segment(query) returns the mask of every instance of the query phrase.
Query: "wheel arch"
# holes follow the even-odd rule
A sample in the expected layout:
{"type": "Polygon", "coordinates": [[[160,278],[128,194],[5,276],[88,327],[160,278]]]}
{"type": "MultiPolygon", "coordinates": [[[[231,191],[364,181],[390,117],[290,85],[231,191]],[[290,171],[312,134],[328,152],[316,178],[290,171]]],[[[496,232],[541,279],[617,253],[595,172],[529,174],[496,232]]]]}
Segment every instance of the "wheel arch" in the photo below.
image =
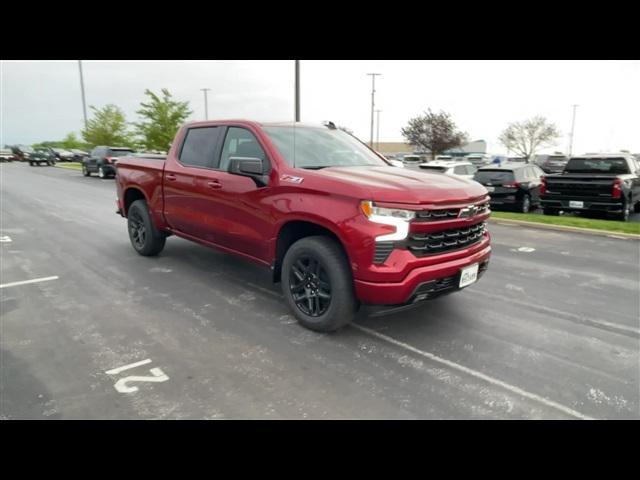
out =
{"type": "Polygon", "coordinates": [[[273,281],[276,283],[280,281],[282,263],[285,255],[291,245],[300,239],[311,236],[325,236],[331,238],[336,241],[344,253],[351,269],[350,257],[346,247],[336,230],[323,223],[318,222],[311,219],[289,219],[280,226],[277,233],[275,244],[274,259],[272,268],[273,272],[273,281]]]}
{"type": "Polygon", "coordinates": [[[145,200],[148,205],[148,200],[146,196],[142,190],[136,187],[129,187],[124,191],[123,198],[124,202],[123,203],[123,210],[124,216],[128,216],[127,215],[129,208],[133,202],[140,199],[145,200]]]}

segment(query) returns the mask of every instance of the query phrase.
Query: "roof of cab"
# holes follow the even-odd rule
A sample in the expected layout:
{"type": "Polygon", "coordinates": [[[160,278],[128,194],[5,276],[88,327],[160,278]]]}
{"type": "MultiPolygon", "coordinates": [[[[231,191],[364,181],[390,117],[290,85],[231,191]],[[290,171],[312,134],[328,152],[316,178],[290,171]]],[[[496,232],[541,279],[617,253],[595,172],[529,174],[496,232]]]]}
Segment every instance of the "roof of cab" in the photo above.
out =
{"type": "Polygon", "coordinates": [[[292,127],[311,128],[318,128],[323,129],[330,128],[329,126],[319,123],[297,122],[290,121],[272,122],[263,122],[245,119],[222,119],[218,120],[208,120],[189,122],[183,125],[187,127],[212,125],[227,124],[250,124],[255,126],[266,127],[274,126],[281,127],[292,127]]]}

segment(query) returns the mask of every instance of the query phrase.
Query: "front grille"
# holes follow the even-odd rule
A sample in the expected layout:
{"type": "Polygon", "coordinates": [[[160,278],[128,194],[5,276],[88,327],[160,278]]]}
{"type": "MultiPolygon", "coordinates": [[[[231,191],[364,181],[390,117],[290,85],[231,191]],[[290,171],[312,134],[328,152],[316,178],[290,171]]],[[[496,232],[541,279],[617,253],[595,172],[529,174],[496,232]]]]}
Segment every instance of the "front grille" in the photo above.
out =
{"type": "Polygon", "coordinates": [[[454,209],[430,210],[427,210],[416,212],[416,221],[431,221],[449,219],[453,218],[457,218],[460,210],[461,209],[454,209]]]}
{"type": "Polygon", "coordinates": [[[466,227],[425,234],[415,234],[409,237],[408,248],[417,256],[422,256],[447,252],[467,247],[480,241],[485,231],[485,222],[479,223],[466,227]]]}
{"type": "MultiPolygon", "coordinates": [[[[461,209],[459,208],[452,208],[448,209],[426,210],[416,212],[416,217],[415,221],[421,222],[430,221],[434,221],[454,219],[459,217],[461,209]]],[[[475,206],[479,209],[474,214],[473,216],[487,213],[490,207],[489,202],[475,206]]]]}
{"type": "Polygon", "coordinates": [[[394,242],[376,242],[375,248],[374,259],[374,264],[380,264],[384,263],[394,248],[394,242]]]}

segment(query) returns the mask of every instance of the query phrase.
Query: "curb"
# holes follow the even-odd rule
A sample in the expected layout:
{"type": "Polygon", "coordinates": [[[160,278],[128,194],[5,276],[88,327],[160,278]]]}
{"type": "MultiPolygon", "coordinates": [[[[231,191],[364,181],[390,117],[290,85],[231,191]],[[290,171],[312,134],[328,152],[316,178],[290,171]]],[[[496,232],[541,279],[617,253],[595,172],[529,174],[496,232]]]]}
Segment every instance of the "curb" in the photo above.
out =
{"type": "Polygon", "coordinates": [[[489,222],[493,223],[528,227],[566,232],[587,234],[617,238],[640,240],[640,235],[611,231],[600,230],[577,227],[539,223],[519,220],[496,218],[489,217],[489,222]]]}

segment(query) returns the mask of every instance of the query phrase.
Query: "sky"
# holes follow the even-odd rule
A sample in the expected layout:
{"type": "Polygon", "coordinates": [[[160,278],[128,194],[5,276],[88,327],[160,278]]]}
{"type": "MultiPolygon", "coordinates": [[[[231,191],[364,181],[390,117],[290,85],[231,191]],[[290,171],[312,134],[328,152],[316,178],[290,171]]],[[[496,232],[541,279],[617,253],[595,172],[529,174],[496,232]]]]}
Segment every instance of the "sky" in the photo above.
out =
{"type": "MultiPolygon", "coordinates": [[[[367,73],[382,73],[376,80],[375,108],[380,110],[380,142],[403,141],[401,129],[409,119],[429,109],[448,111],[460,129],[468,133],[471,140],[486,140],[489,153],[507,153],[498,142],[498,135],[509,123],[540,115],[555,123],[562,135],[557,145],[541,152],[568,151],[573,105],[577,104],[573,153],[627,150],[640,153],[640,61],[404,61],[330,61],[300,60],[301,120],[305,122],[331,121],[349,128],[364,141],[370,140],[371,78],[367,73]]],[[[294,61],[82,61],[87,108],[113,103],[124,109],[128,121],[138,121],[136,112],[147,88],[157,92],[166,87],[177,100],[188,101],[193,112],[189,120],[201,120],[205,118],[203,88],[209,88],[208,99],[209,119],[244,118],[262,121],[291,121],[294,117],[294,61]]],[[[0,144],[30,144],[47,140],[60,140],[69,132],[81,132],[83,120],[78,60],[65,61],[0,61],[0,144]]]]}

